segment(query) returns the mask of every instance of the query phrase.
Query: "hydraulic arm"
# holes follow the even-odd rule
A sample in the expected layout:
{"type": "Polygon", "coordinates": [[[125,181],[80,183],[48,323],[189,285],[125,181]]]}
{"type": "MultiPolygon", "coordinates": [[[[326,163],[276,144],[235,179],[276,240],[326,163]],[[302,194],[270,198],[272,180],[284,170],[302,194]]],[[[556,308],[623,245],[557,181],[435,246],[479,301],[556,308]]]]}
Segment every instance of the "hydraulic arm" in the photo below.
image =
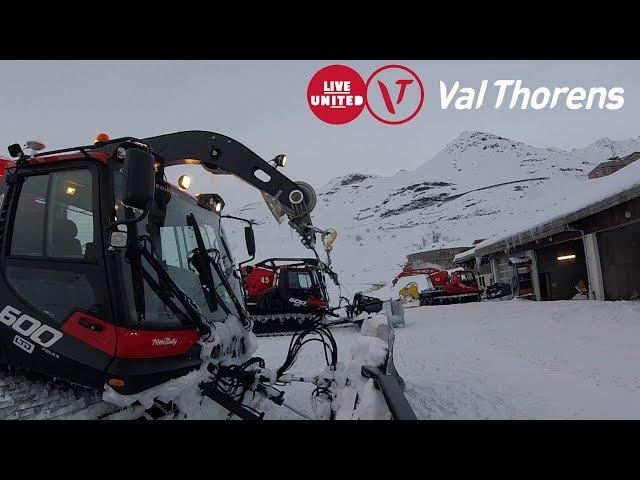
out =
{"type": "MultiPolygon", "coordinates": [[[[218,133],[203,131],[186,131],[146,138],[138,141],[148,146],[163,167],[185,164],[200,164],[209,171],[216,174],[230,174],[235,176],[265,193],[275,201],[289,220],[289,225],[300,234],[302,243],[312,250],[315,244],[315,234],[310,215],[315,203],[315,191],[306,183],[296,183],[283,174],[275,167],[242,144],[231,138],[218,133]]],[[[119,143],[117,138],[99,147],[111,155],[118,148],[119,143]]]]}

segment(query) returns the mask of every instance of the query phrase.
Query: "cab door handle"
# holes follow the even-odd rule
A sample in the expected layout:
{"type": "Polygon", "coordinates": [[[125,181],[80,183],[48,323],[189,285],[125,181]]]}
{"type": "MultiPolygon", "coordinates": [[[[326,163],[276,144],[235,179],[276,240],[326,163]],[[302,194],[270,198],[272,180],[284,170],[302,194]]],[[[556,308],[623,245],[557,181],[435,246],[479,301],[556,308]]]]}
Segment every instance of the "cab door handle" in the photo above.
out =
{"type": "Polygon", "coordinates": [[[95,323],[83,318],[78,321],[78,325],[79,325],[92,331],[103,331],[103,327],[99,323],[95,323]]]}

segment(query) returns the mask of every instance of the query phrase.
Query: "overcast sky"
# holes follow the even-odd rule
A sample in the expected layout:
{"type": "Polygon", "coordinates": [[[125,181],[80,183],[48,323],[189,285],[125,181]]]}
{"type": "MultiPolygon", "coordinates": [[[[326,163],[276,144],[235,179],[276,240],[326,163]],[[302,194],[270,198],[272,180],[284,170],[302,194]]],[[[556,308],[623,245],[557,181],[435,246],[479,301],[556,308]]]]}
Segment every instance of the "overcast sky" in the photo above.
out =
{"type": "MultiPolygon", "coordinates": [[[[401,169],[412,169],[427,161],[462,130],[483,130],[538,146],[553,146],[567,149],[584,146],[603,136],[620,139],[640,136],[640,62],[530,61],[394,61],[365,62],[353,61],[138,61],[0,61],[0,154],[4,155],[8,144],[34,139],[42,141],[50,148],[90,143],[98,131],[106,131],[113,137],[129,135],[141,137],[189,129],[212,130],[234,137],[266,159],[285,152],[290,158],[285,172],[295,180],[304,180],[318,187],[333,177],[355,171],[389,175],[401,169]],[[409,123],[397,126],[382,125],[366,112],[349,124],[338,126],[324,124],[313,115],[307,105],[306,91],[309,80],[319,68],[336,63],[346,64],[358,70],[365,79],[377,68],[388,63],[401,63],[415,70],[425,85],[425,102],[421,113],[409,123]],[[450,86],[457,79],[464,85],[478,88],[482,79],[522,79],[531,89],[543,86],[624,87],[624,108],[614,111],[553,109],[538,111],[494,110],[488,102],[483,109],[468,111],[440,110],[438,81],[443,80],[450,86]]],[[[195,178],[193,191],[220,191],[229,204],[257,200],[258,196],[237,182],[217,181],[193,168],[186,167],[195,178]]]]}

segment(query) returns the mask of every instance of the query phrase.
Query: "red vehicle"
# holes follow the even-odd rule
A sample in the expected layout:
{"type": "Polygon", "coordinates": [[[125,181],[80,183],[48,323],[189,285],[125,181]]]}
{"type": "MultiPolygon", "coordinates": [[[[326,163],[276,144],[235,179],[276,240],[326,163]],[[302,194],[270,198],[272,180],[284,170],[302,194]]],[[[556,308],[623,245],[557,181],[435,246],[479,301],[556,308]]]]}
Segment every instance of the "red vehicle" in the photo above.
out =
{"type": "Polygon", "coordinates": [[[325,263],[313,258],[270,258],[252,266],[242,267],[242,273],[247,309],[253,320],[255,333],[273,332],[283,330],[296,330],[324,315],[329,305],[329,301],[324,274],[327,273],[336,282],[335,274],[325,263]]]}
{"type": "Polygon", "coordinates": [[[476,301],[480,301],[481,293],[474,274],[471,270],[460,270],[450,271],[433,268],[424,268],[416,269],[405,266],[400,274],[399,273],[392,282],[394,286],[400,278],[418,275],[425,275],[430,281],[433,287],[420,291],[419,300],[420,305],[438,305],[456,303],[463,303],[476,301]]]}

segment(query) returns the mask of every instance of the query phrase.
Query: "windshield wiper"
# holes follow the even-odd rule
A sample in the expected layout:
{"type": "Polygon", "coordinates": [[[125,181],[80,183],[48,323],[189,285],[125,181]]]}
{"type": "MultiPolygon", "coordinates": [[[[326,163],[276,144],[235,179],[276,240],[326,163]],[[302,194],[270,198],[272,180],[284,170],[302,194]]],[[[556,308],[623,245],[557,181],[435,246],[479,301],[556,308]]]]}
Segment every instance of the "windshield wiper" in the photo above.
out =
{"type": "MultiPolygon", "coordinates": [[[[213,260],[205,246],[200,229],[195,217],[192,213],[187,216],[187,225],[192,227],[196,240],[198,257],[207,262],[214,268],[233,304],[243,325],[248,326],[250,322],[243,306],[229,283],[224,271],[217,262],[213,260]]],[[[211,291],[215,292],[215,287],[210,268],[204,269],[205,281],[209,282],[208,287],[211,291]]]]}
{"type": "MultiPolygon", "coordinates": [[[[182,306],[191,320],[196,326],[200,334],[205,335],[211,332],[210,328],[207,323],[203,321],[199,306],[193,301],[189,295],[184,292],[172,278],[161,263],[157,260],[151,251],[146,247],[145,242],[146,239],[142,237],[134,248],[138,258],[144,257],[156,273],[158,279],[157,283],[146,270],[142,267],[142,263],[138,260],[134,262],[136,266],[132,271],[135,277],[144,279],[164,304],[175,314],[180,317],[182,313],[171,299],[170,296],[175,297],[182,306]]],[[[139,319],[144,319],[144,295],[142,295],[142,313],[137,301],[136,301],[139,319]]]]}
{"type": "MultiPolygon", "coordinates": [[[[211,312],[217,311],[218,305],[218,298],[215,289],[215,284],[211,270],[206,259],[207,255],[202,238],[197,231],[196,238],[197,249],[194,251],[194,255],[188,259],[188,263],[193,265],[200,280],[203,293],[208,306],[211,312]]],[[[187,224],[189,227],[189,216],[187,216],[187,224]]],[[[196,230],[194,226],[194,233],[196,230]]]]}

